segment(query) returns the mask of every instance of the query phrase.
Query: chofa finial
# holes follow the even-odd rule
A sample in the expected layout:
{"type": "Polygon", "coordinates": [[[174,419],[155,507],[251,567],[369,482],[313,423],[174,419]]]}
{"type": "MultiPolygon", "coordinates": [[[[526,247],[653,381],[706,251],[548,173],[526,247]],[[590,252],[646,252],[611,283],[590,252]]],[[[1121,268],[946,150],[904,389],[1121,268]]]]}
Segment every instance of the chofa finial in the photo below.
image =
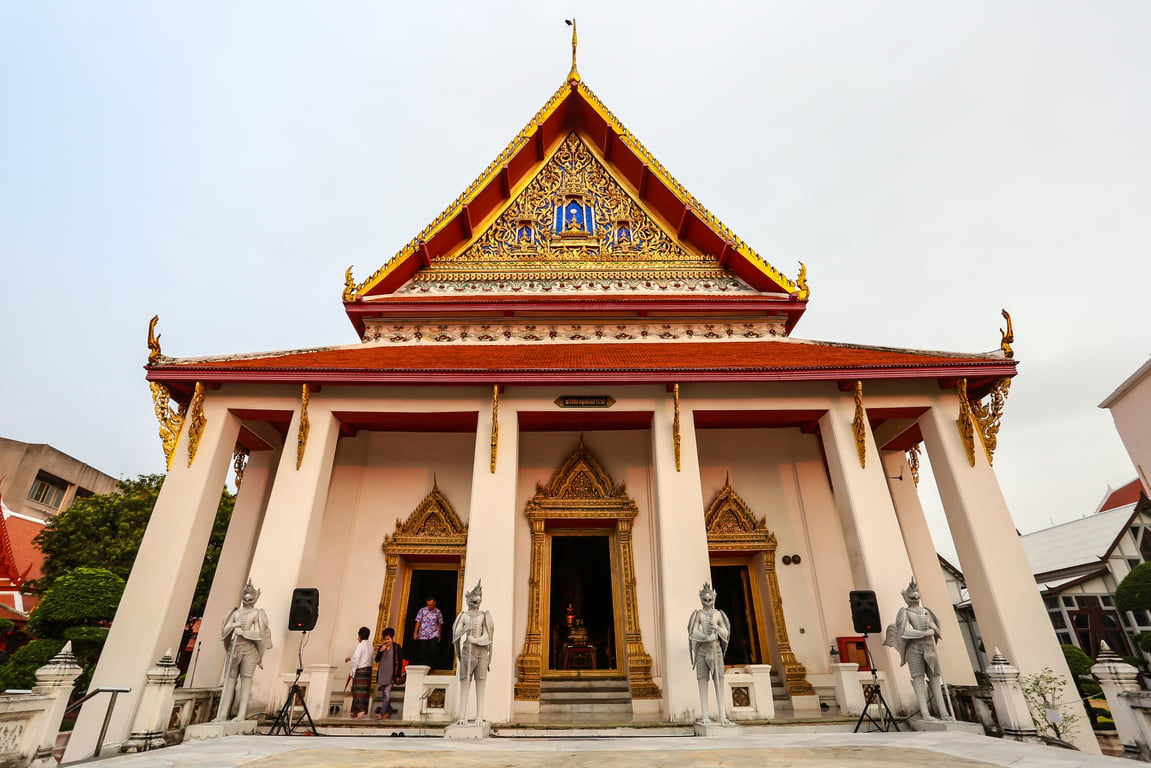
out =
{"type": "Polygon", "coordinates": [[[574,17],[570,19],[565,19],[565,23],[572,28],[572,66],[567,78],[569,82],[579,82],[581,79],[577,67],[577,46],[578,42],[577,33],[576,20],[574,17]]]}
{"type": "Polygon", "coordinates": [[[1014,357],[1014,353],[1011,344],[1015,341],[1013,330],[1012,320],[1010,315],[1006,309],[1000,311],[1006,322],[1006,329],[1001,329],[1001,348],[1005,357],[1010,359],[1014,357]]]}

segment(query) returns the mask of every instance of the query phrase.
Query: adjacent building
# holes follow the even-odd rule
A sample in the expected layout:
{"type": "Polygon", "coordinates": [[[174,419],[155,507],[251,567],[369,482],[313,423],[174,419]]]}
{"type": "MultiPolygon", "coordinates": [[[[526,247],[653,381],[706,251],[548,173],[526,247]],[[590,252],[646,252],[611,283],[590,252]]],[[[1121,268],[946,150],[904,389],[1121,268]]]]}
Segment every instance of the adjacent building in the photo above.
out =
{"type": "Polygon", "coordinates": [[[17,514],[40,520],[46,520],[70,506],[76,498],[109,493],[116,491],[118,480],[46,444],[33,444],[0,437],[0,492],[9,508],[17,514]]]}

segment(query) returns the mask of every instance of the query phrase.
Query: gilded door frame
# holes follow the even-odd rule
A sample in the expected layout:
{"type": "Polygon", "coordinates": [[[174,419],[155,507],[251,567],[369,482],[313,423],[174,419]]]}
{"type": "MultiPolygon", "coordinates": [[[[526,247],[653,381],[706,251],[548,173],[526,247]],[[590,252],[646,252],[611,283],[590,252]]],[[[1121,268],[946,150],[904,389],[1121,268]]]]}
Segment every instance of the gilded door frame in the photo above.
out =
{"type": "Polygon", "coordinates": [[[449,570],[454,568],[458,571],[456,605],[463,605],[463,578],[468,530],[433,478],[433,488],[404,521],[397,518],[395,531],[384,539],[382,546],[386,564],[386,573],[381,595],[375,635],[376,644],[381,641],[383,629],[391,625],[392,606],[395,601],[395,585],[402,557],[404,563],[402,593],[399,599],[399,617],[406,616],[409,588],[414,563],[428,570],[449,570]]]}
{"type": "Polygon", "coordinates": [[[632,699],[662,698],[662,692],[652,679],[652,660],[645,650],[639,625],[632,537],[632,524],[639,511],[622,486],[617,487],[598,461],[588,451],[581,437],[575,449],[546,485],[537,484],[537,492],[526,505],[525,512],[531,531],[531,555],[528,604],[528,619],[523,648],[517,660],[517,678],[514,695],[517,700],[539,700],[541,675],[546,668],[546,649],[543,642],[543,622],[549,609],[545,604],[550,573],[546,571],[550,549],[549,530],[585,526],[614,530],[615,552],[619,567],[619,605],[616,610],[622,621],[622,635],[625,651],[621,671],[627,673],[632,699]]]}
{"type": "Polygon", "coordinates": [[[719,559],[741,552],[751,556],[762,553],[775,634],[776,647],[782,661],[787,689],[790,696],[815,695],[814,689],[807,679],[805,667],[797,659],[790,645],[775,564],[776,536],[767,529],[764,516],[757,520],[744,500],[731,488],[729,476],[708,507],[705,514],[709,556],[719,559]]]}

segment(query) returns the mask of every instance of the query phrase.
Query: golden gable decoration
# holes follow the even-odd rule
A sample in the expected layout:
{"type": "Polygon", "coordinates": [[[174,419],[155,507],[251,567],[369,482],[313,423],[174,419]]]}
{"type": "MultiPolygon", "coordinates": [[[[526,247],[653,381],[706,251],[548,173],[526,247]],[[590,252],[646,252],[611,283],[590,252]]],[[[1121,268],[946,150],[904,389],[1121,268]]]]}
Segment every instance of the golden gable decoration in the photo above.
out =
{"type": "Polygon", "coordinates": [[[655,278],[722,278],[728,275],[714,256],[690,254],[655,221],[609,172],[579,135],[573,132],[563,141],[557,151],[489,227],[469,247],[458,253],[436,258],[414,278],[418,281],[474,280],[479,275],[489,279],[507,280],[525,276],[563,280],[593,273],[598,279],[619,279],[643,275],[655,278]]]}
{"type": "Polygon", "coordinates": [[[749,553],[762,553],[778,652],[782,660],[788,693],[792,696],[815,695],[814,689],[806,677],[806,668],[798,660],[791,648],[782,607],[783,603],[775,566],[776,536],[767,529],[765,517],[756,518],[745,501],[732,489],[729,474],[725,482],[705,511],[705,522],[709,552],[718,553],[738,552],[749,553]]]}

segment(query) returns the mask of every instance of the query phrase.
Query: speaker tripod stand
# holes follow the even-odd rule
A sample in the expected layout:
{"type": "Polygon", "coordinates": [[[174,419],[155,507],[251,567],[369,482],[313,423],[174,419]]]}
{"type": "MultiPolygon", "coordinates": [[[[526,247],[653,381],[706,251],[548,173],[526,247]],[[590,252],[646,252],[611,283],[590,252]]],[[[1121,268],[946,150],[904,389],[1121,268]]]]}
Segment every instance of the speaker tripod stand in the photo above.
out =
{"type": "Polygon", "coordinates": [[[852,733],[858,733],[865,719],[872,726],[868,732],[887,732],[891,730],[899,731],[898,724],[883,696],[877,674],[867,642],[868,634],[864,633],[864,648],[871,672],[872,682],[862,712],[852,733]],[[878,719],[870,713],[870,707],[876,703],[880,706],[881,715],[878,719]]]}
{"type": "Polygon", "coordinates": [[[302,672],[302,648],[306,641],[306,631],[301,638],[296,673],[287,698],[269,732],[269,736],[281,733],[288,736],[296,735],[296,728],[302,728],[305,720],[309,728],[298,735],[319,735],[300,686],[299,682],[302,672]],[[293,720],[293,711],[297,701],[302,711],[300,715],[293,720]]]}

